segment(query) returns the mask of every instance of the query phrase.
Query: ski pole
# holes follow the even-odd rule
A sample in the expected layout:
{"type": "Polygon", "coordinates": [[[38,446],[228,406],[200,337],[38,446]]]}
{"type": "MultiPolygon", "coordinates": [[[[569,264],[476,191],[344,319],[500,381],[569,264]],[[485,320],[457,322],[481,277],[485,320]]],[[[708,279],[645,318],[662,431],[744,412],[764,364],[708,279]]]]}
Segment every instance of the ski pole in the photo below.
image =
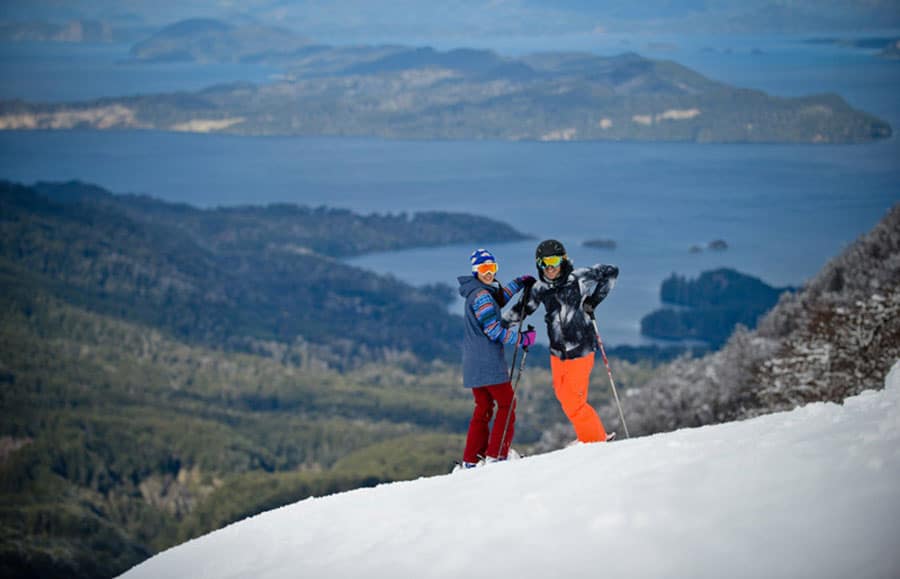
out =
{"type": "MultiPolygon", "coordinates": [[[[527,285],[518,304],[515,307],[520,307],[520,318],[517,330],[520,336],[525,317],[525,309],[531,288],[532,287],[527,285]]],[[[509,380],[512,381],[514,376],[519,345],[517,342],[514,348],[514,353],[512,358],[512,362],[510,367],[509,380]]]]}
{"type": "Polygon", "coordinates": [[[625,432],[626,438],[630,438],[629,433],[615,385],[611,372],[610,366],[606,355],[602,340],[600,336],[596,320],[592,315],[591,317],[602,356],[607,372],[621,422],[625,432]]]}
{"type": "MultiPolygon", "coordinates": [[[[523,352],[515,382],[513,386],[513,392],[512,401],[506,419],[502,433],[498,454],[502,453],[508,428],[509,427],[510,419],[515,409],[517,398],[517,388],[521,378],[528,352],[528,348],[523,346],[522,350],[523,352]]],[[[528,326],[528,331],[531,331],[535,328],[531,325],[528,326]]]]}

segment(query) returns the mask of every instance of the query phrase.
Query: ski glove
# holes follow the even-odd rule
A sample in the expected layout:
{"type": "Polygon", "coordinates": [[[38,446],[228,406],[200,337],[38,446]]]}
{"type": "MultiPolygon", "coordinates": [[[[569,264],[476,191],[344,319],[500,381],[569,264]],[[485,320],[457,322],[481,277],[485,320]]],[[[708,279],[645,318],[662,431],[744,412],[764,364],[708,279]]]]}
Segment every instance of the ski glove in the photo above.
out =
{"type": "Polygon", "coordinates": [[[519,340],[519,345],[524,349],[528,348],[535,343],[536,338],[536,334],[534,330],[530,328],[525,331],[520,333],[519,340]]]}
{"type": "Polygon", "coordinates": [[[584,301],[583,306],[584,311],[589,317],[594,318],[594,310],[597,304],[595,300],[589,298],[584,301]]]}
{"type": "Polygon", "coordinates": [[[516,279],[516,282],[524,288],[526,289],[530,288],[534,285],[536,281],[534,277],[530,275],[525,275],[516,279]]]}

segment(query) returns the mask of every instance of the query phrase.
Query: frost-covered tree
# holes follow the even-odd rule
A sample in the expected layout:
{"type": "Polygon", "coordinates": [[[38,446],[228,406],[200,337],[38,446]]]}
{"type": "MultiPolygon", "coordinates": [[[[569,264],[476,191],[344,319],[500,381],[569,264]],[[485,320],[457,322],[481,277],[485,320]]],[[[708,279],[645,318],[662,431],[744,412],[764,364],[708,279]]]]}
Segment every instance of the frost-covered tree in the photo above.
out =
{"type": "MultiPolygon", "coordinates": [[[[699,359],[682,358],[660,367],[655,376],[640,388],[630,390],[623,400],[631,434],[644,434],[734,420],[824,400],[838,402],[865,389],[881,387],[887,371],[900,356],[900,203],[894,206],[872,231],[861,237],[827,265],[796,294],[785,294],[753,333],[740,326],[721,350],[699,359]]],[[[615,417],[607,426],[612,429],[620,428],[615,417]]],[[[616,411],[605,410],[603,416],[616,416],[616,411]]]]}

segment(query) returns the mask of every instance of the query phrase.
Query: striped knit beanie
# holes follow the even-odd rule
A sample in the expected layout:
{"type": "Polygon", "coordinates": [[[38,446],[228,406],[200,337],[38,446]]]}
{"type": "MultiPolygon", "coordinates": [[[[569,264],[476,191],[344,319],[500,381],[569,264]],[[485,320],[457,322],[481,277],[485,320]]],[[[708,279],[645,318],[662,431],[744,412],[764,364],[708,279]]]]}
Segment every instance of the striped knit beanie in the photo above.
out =
{"type": "Polygon", "coordinates": [[[470,259],[473,276],[477,276],[477,266],[483,263],[493,262],[496,263],[496,260],[492,253],[483,248],[479,248],[472,252],[470,259]]]}

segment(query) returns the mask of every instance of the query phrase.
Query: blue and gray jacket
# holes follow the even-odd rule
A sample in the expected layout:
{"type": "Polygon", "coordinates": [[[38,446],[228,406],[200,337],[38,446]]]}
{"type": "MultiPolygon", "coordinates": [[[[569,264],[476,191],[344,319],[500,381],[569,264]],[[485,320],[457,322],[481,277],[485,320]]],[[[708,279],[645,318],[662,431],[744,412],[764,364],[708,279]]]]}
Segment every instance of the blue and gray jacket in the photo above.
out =
{"type": "Polygon", "coordinates": [[[471,388],[503,383],[509,381],[509,372],[504,353],[504,344],[518,344],[519,336],[518,330],[504,322],[501,315],[502,308],[512,296],[524,287],[524,278],[517,278],[504,287],[498,281],[488,286],[473,276],[459,276],[459,293],[465,300],[465,327],[463,347],[463,382],[465,387],[471,388]]]}

